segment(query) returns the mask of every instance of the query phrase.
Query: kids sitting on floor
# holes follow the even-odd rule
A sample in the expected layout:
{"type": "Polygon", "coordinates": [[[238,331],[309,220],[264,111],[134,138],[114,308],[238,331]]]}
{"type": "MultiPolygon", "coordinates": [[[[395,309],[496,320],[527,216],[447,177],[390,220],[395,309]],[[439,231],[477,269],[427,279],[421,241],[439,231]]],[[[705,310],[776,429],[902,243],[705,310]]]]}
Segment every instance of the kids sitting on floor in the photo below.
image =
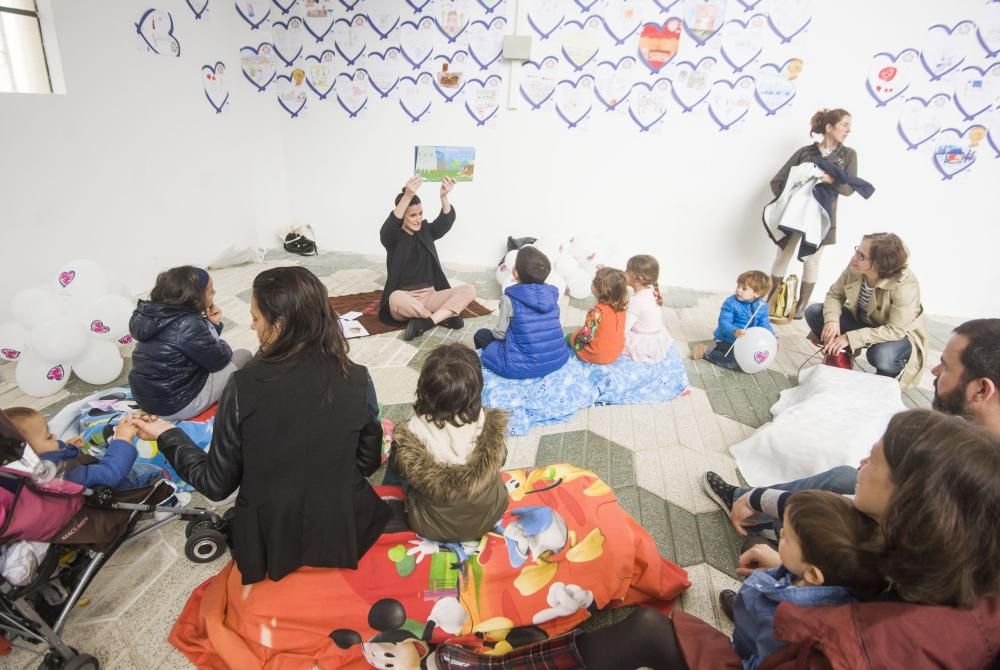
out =
{"type": "Polygon", "coordinates": [[[479,358],[473,350],[462,344],[453,343],[439,346],[426,359],[417,382],[414,418],[394,428],[392,449],[384,484],[401,480],[407,493],[406,506],[410,528],[423,538],[443,542],[478,540],[495,527],[509,504],[509,494],[500,473],[507,456],[506,440],[507,414],[501,410],[481,408],[483,377],[479,358]]]}
{"type": "Polygon", "coordinates": [[[762,327],[774,333],[768,314],[768,304],[761,298],[769,293],[771,281],[768,275],[759,271],[748,271],[739,275],[735,294],[726,299],[721,309],[716,330],[714,331],[715,347],[709,350],[703,345],[696,346],[692,352],[692,358],[701,358],[720,367],[732,370],[739,369],[733,350],[736,339],[743,336],[746,330],[753,327],[762,327]]]}
{"type": "Polygon", "coordinates": [[[883,546],[877,521],[856,509],[852,501],[840,495],[825,491],[799,491],[790,496],[783,512],[784,521],[779,548],[782,565],[777,568],[756,571],[746,579],[737,595],[725,590],[720,595],[724,610],[731,604],[734,623],[733,648],[739,654],[745,670],[753,670],[765,658],[786,644],[775,638],[774,623],[776,609],[782,601],[808,607],[840,604],[873,597],[885,590],[887,585],[878,568],[883,546]]]}
{"type": "Polygon", "coordinates": [[[656,259],[649,255],[638,255],[630,258],[627,263],[625,274],[628,285],[634,292],[629,300],[626,320],[625,353],[631,360],[638,362],[659,362],[665,359],[673,340],[663,322],[662,306],[663,302],[658,284],[659,266],[656,259]]]}
{"type": "Polygon", "coordinates": [[[594,364],[611,364],[621,356],[625,346],[626,309],[629,301],[625,276],[621,270],[605,267],[598,270],[592,283],[592,293],[597,299],[597,304],[587,313],[583,327],[567,337],[568,344],[582,361],[594,364]]]}
{"type": "Polygon", "coordinates": [[[477,349],[482,349],[482,366],[504,377],[518,379],[541,377],[561,368],[567,361],[570,353],[565,344],[560,323],[559,291],[555,286],[544,283],[551,270],[550,262],[542,252],[531,246],[524,246],[518,253],[512,275],[518,283],[506,288],[499,305],[497,326],[492,329],[481,329],[474,334],[474,342],[477,349]]]}

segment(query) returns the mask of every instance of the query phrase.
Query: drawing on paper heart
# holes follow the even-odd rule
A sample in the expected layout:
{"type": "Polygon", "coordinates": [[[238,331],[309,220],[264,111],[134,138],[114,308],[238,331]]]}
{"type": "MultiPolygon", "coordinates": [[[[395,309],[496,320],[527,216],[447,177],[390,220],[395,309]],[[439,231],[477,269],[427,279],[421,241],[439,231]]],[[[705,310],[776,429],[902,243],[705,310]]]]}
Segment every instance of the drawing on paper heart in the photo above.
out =
{"type": "Polygon", "coordinates": [[[486,14],[491,14],[495,11],[497,7],[505,1],[503,0],[477,0],[480,5],[484,8],[486,14]]]}
{"type": "Polygon", "coordinates": [[[423,72],[417,78],[409,77],[401,77],[399,84],[399,105],[410,119],[412,123],[419,123],[429,111],[432,105],[433,79],[429,73],[423,72]]]}
{"type": "Polygon", "coordinates": [[[667,102],[669,97],[670,81],[664,77],[650,84],[643,82],[636,83],[629,95],[628,112],[631,119],[639,126],[640,132],[647,132],[665,117],[667,110],[667,102]]]}
{"type": "Polygon", "coordinates": [[[953,128],[943,129],[937,136],[938,144],[933,153],[933,161],[938,170],[942,175],[943,180],[949,180],[972,166],[976,161],[976,150],[987,134],[987,129],[980,125],[974,125],[963,131],[953,128]]]}
{"type": "Polygon", "coordinates": [[[624,56],[616,62],[604,61],[597,65],[595,77],[595,96],[607,111],[611,111],[628,98],[635,82],[637,59],[631,56],[624,56]]]}
{"type": "Polygon", "coordinates": [[[385,40],[396,28],[399,24],[400,18],[398,12],[392,11],[384,11],[380,12],[369,12],[366,16],[368,24],[379,37],[380,40],[385,40]]]}
{"type": "Polygon", "coordinates": [[[538,34],[541,40],[546,40],[560,27],[565,19],[565,13],[564,0],[536,0],[528,7],[527,20],[532,29],[538,34]]]}
{"type": "Polygon", "coordinates": [[[278,83],[277,100],[280,106],[289,113],[292,119],[298,118],[300,113],[305,108],[307,101],[306,88],[304,84],[305,74],[302,69],[297,68],[291,72],[291,76],[280,75],[275,78],[278,83]]]}
{"type": "Polygon", "coordinates": [[[348,12],[353,11],[355,7],[364,0],[339,0],[340,3],[348,12]]]}
{"type": "Polygon", "coordinates": [[[277,61],[274,54],[274,50],[271,44],[265,42],[260,44],[255,48],[247,46],[240,49],[242,70],[245,78],[257,88],[262,93],[275,78],[277,69],[277,61]]]}
{"type": "Polygon", "coordinates": [[[674,99],[681,107],[683,113],[689,112],[695,107],[707,99],[712,89],[712,78],[717,62],[714,57],[706,56],[696,63],[685,61],[678,62],[674,69],[674,75],[671,80],[671,94],[674,99]]]}
{"type": "Polygon", "coordinates": [[[440,71],[436,72],[433,81],[435,88],[444,98],[446,103],[452,102],[461,92],[465,84],[464,68],[468,61],[468,53],[461,50],[456,52],[450,57],[443,55],[436,56],[435,60],[440,62],[440,71]]]}
{"type": "Polygon", "coordinates": [[[913,69],[919,54],[916,49],[909,48],[901,51],[897,54],[886,52],[880,52],[873,57],[866,80],[866,87],[869,93],[877,103],[879,108],[903,94],[909,88],[913,69]]]}
{"type": "Polygon", "coordinates": [[[180,57],[180,42],[174,34],[174,24],[171,12],[154,9],[150,9],[143,13],[135,26],[138,37],[149,52],[156,54],[176,57],[180,57]]]}
{"type": "Polygon", "coordinates": [[[660,13],[666,13],[670,11],[680,0],[654,0],[654,4],[659,8],[660,13]]]}
{"type": "Polygon", "coordinates": [[[335,87],[335,74],[334,70],[335,54],[332,50],[324,50],[321,54],[307,56],[304,63],[304,68],[306,72],[306,82],[308,87],[317,95],[319,100],[325,100],[335,87]]]}
{"type": "Polygon", "coordinates": [[[723,58],[733,69],[735,73],[740,73],[761,54],[765,41],[766,17],[762,14],[754,14],[745,21],[735,20],[728,21],[723,25],[720,51],[723,58]]]}
{"type": "Polygon", "coordinates": [[[48,370],[46,377],[48,380],[55,381],[62,381],[65,376],[65,368],[61,365],[56,365],[48,370]]]}
{"type": "Polygon", "coordinates": [[[306,10],[303,19],[305,29],[315,40],[318,43],[322,42],[332,29],[335,23],[334,4],[333,0],[310,0],[306,5],[306,10]]]}
{"type": "Polygon", "coordinates": [[[772,30],[781,40],[781,44],[786,44],[808,27],[811,22],[811,0],[769,0],[767,18],[768,23],[772,30]]]}
{"type": "Polygon", "coordinates": [[[763,0],[739,0],[739,2],[742,6],[745,12],[749,12],[754,10],[763,0]]]}
{"type": "Polygon", "coordinates": [[[988,4],[981,11],[976,23],[976,32],[977,40],[986,53],[988,58],[994,58],[1000,54],[1000,3],[995,0],[988,4]]]}
{"type": "Polygon", "coordinates": [[[655,74],[672,60],[678,51],[680,38],[681,20],[676,17],[670,17],[661,25],[650,23],[644,24],[641,30],[638,49],[640,60],[655,74]]]}
{"type": "Polygon", "coordinates": [[[754,87],[754,78],[749,76],[744,76],[733,82],[722,80],[715,82],[708,108],[710,117],[719,125],[720,131],[728,130],[748,113],[751,104],[754,87]]]}
{"type": "Polygon", "coordinates": [[[264,12],[260,12],[259,8],[262,3],[258,0],[237,0],[235,3],[235,8],[239,16],[250,25],[251,30],[257,30],[270,17],[271,11],[269,4],[264,12]]]}
{"type": "Polygon", "coordinates": [[[361,69],[368,75],[369,84],[383,99],[388,97],[390,92],[395,88],[399,81],[400,50],[395,47],[389,47],[384,53],[374,52],[368,52],[366,59],[366,67],[361,69]]]}
{"type": "Polygon", "coordinates": [[[942,24],[935,24],[929,28],[920,52],[920,60],[924,68],[931,76],[931,81],[937,81],[960,66],[965,60],[967,51],[966,46],[967,41],[971,38],[976,25],[971,21],[961,21],[952,27],[942,24]]]}
{"type": "Polygon", "coordinates": [[[208,8],[209,0],[194,1],[190,0],[185,0],[187,5],[193,13],[196,20],[200,20],[208,8]],[[200,9],[197,8],[200,4],[200,9]]]}
{"type": "Polygon", "coordinates": [[[447,40],[448,44],[454,44],[460,35],[465,31],[469,24],[469,17],[465,0],[440,0],[436,9],[435,24],[439,31],[447,40]]]}
{"type": "Polygon", "coordinates": [[[469,28],[469,55],[479,66],[481,70],[486,70],[499,60],[502,54],[502,43],[507,22],[504,17],[497,17],[488,23],[480,20],[473,21],[469,28]]]}
{"type": "Polygon", "coordinates": [[[424,0],[421,3],[420,0],[406,0],[406,2],[416,14],[420,14],[425,7],[429,4],[430,0],[424,0]]]}
{"type": "Polygon", "coordinates": [[[223,107],[226,105],[229,99],[229,90],[227,81],[225,77],[225,64],[220,61],[215,63],[215,65],[205,65],[201,68],[203,88],[206,98],[217,114],[222,112],[223,107]]]}
{"type": "Polygon", "coordinates": [[[549,56],[539,62],[525,61],[522,65],[519,90],[523,98],[532,106],[532,110],[538,110],[552,97],[558,84],[558,58],[549,56]]]}
{"type": "Polygon", "coordinates": [[[17,350],[9,348],[0,348],[0,354],[7,360],[15,360],[19,357],[21,352],[17,350]]]}
{"type": "Polygon", "coordinates": [[[598,31],[600,27],[600,22],[596,17],[592,17],[585,22],[575,21],[566,21],[561,32],[562,38],[561,51],[567,62],[574,67],[574,71],[579,72],[596,57],[600,47],[600,37],[598,31]]]}
{"type": "Polygon", "coordinates": [[[365,27],[367,20],[365,16],[360,14],[348,19],[339,19],[335,21],[333,29],[334,47],[336,51],[345,62],[347,66],[353,66],[365,52],[367,46],[366,39],[367,31],[365,27]]]}
{"type": "Polygon", "coordinates": [[[722,28],[724,22],[727,0],[698,0],[694,2],[690,2],[686,5],[684,17],[684,26],[685,30],[698,46],[702,46],[722,28]]]}
{"type": "Polygon", "coordinates": [[[499,75],[491,75],[484,80],[470,79],[465,86],[465,109],[476,122],[477,127],[484,126],[495,117],[499,110],[499,91],[502,80],[499,75]]]}
{"type": "Polygon", "coordinates": [[[970,121],[991,109],[995,100],[1000,92],[1000,63],[997,63],[985,69],[974,66],[969,66],[962,69],[956,82],[954,100],[957,108],[963,115],[965,121],[970,121]]]}
{"type": "Polygon", "coordinates": [[[348,73],[338,74],[336,80],[336,95],[338,102],[344,111],[348,113],[349,118],[356,118],[361,111],[366,107],[368,96],[368,76],[362,71],[357,71],[352,75],[348,73]]]}
{"type": "Polygon", "coordinates": [[[98,319],[92,321],[90,325],[90,331],[95,333],[100,334],[106,333],[110,331],[110,327],[104,324],[102,320],[98,319]]]}
{"type": "Polygon", "coordinates": [[[272,0],[273,4],[281,10],[282,15],[288,14],[292,7],[296,4],[298,0],[285,0],[283,3],[282,0],[272,0]]]}
{"type": "Polygon", "coordinates": [[[286,22],[276,21],[272,23],[272,44],[275,54],[281,59],[285,66],[291,67],[296,60],[301,56],[303,50],[302,21],[299,17],[293,17],[286,22]]]}
{"type": "Polygon", "coordinates": [[[58,278],[58,282],[63,288],[68,287],[72,283],[76,276],[76,272],[72,270],[60,272],[58,278]]]}
{"type": "Polygon", "coordinates": [[[608,35],[615,39],[615,46],[621,46],[640,29],[641,21],[635,8],[625,3],[617,3],[607,7],[605,15],[601,17],[593,17],[600,21],[608,35]]]}
{"type": "Polygon", "coordinates": [[[952,96],[945,94],[938,94],[926,100],[919,97],[910,97],[903,104],[897,126],[897,132],[906,144],[909,150],[913,150],[934,138],[941,129],[945,109],[952,96]]]}
{"type": "Polygon", "coordinates": [[[414,70],[419,70],[422,66],[433,54],[435,38],[434,33],[434,20],[424,16],[418,23],[407,21],[401,23],[399,29],[399,41],[400,51],[406,61],[410,63],[414,70]]]}
{"type": "Polygon", "coordinates": [[[133,338],[129,335],[125,335],[117,340],[119,344],[126,345],[130,344],[133,342],[133,338]]]}
{"type": "Polygon", "coordinates": [[[770,352],[765,350],[766,351],[758,351],[754,352],[753,357],[755,361],[759,364],[763,364],[769,359],[770,352]]]}
{"type": "Polygon", "coordinates": [[[588,117],[592,109],[594,77],[590,75],[584,75],[575,81],[571,80],[562,80],[557,84],[555,108],[558,116],[567,124],[570,129],[578,128],[583,121],[588,117]]]}
{"type": "Polygon", "coordinates": [[[791,102],[797,91],[796,80],[803,67],[802,59],[793,58],[780,65],[767,63],[761,66],[755,81],[755,97],[768,116],[773,115],[779,110],[791,102]]]}

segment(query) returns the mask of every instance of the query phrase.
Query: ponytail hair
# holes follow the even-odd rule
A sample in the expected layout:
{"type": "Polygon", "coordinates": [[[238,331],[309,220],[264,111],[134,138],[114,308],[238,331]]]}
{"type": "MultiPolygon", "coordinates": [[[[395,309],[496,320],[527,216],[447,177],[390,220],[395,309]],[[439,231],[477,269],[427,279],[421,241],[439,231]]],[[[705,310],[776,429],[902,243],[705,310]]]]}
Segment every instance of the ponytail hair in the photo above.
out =
{"type": "Polygon", "coordinates": [[[656,300],[657,306],[663,306],[663,301],[662,296],[657,280],[652,283],[653,294],[656,300]]]}
{"type": "MultiPolygon", "coordinates": [[[[408,207],[416,205],[421,204],[421,201],[418,195],[414,194],[411,199],[408,207]]],[[[400,201],[403,197],[405,193],[405,186],[396,196],[394,201],[394,205],[398,205],[400,201]]]]}
{"type": "Polygon", "coordinates": [[[812,117],[810,123],[810,133],[817,135],[821,135],[825,134],[827,125],[836,125],[844,116],[850,116],[850,113],[840,107],[835,109],[822,109],[816,112],[812,117]]]}

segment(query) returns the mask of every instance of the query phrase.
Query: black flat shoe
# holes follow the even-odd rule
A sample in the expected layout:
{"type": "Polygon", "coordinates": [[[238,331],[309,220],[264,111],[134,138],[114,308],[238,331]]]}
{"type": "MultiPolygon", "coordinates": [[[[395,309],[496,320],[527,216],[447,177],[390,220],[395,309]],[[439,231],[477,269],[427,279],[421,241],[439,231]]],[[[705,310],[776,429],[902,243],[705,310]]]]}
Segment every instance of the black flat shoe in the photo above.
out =
{"type": "Polygon", "coordinates": [[[435,326],[429,318],[412,318],[407,323],[403,336],[403,341],[409,341],[421,335],[435,326]]]}

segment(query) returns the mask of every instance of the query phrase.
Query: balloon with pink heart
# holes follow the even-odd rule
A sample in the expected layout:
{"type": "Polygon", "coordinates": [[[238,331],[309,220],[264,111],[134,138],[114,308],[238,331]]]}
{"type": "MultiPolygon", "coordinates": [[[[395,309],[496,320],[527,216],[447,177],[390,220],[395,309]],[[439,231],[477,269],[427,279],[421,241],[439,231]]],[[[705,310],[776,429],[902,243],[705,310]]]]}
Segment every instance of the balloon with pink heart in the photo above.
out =
{"type": "Polygon", "coordinates": [[[869,67],[866,83],[867,91],[877,103],[878,108],[884,106],[907,91],[910,85],[918,59],[919,53],[916,49],[908,48],[894,54],[887,52],[880,52],[874,56],[869,67]]]}
{"type": "Polygon", "coordinates": [[[72,368],[70,364],[56,361],[47,361],[29,348],[21,356],[15,369],[15,382],[22,392],[33,397],[45,397],[53,395],[63,389],[68,382],[72,368]]]}
{"type": "Polygon", "coordinates": [[[970,50],[971,42],[974,38],[975,26],[974,22],[967,20],[958,23],[950,27],[944,24],[937,24],[928,28],[923,45],[920,52],[920,61],[926,70],[931,76],[931,81],[937,81],[963,64],[970,50]]]}
{"type": "Polygon", "coordinates": [[[950,180],[960,173],[972,167],[977,159],[977,154],[987,136],[987,127],[977,124],[962,130],[951,128],[943,129],[938,133],[932,157],[935,166],[942,175],[942,180],[950,180]]]}
{"type": "Polygon", "coordinates": [[[747,373],[754,374],[768,368],[773,362],[777,354],[777,339],[771,331],[762,327],[752,327],[745,330],[743,336],[736,339],[733,349],[733,353],[740,368],[747,373]]]}
{"type": "MultiPolygon", "coordinates": [[[[109,341],[115,341],[129,333],[129,322],[135,309],[135,302],[122,296],[113,294],[108,294],[85,302],[76,312],[79,322],[93,338],[109,341]]],[[[68,360],[73,361],[74,357],[64,356],[68,360]]]]}
{"type": "Polygon", "coordinates": [[[26,348],[29,336],[29,331],[22,325],[16,321],[8,321],[0,325],[0,363],[17,361],[26,348]]]}
{"type": "Polygon", "coordinates": [[[53,275],[53,281],[49,285],[57,295],[67,297],[92,297],[108,293],[108,279],[104,271],[96,262],[86,259],[76,259],[63,264],[53,275]]]}
{"type": "Polygon", "coordinates": [[[93,385],[105,385],[111,383],[120,375],[123,368],[123,358],[118,348],[113,341],[92,341],[83,355],[73,363],[73,373],[83,381],[93,385]]]}

